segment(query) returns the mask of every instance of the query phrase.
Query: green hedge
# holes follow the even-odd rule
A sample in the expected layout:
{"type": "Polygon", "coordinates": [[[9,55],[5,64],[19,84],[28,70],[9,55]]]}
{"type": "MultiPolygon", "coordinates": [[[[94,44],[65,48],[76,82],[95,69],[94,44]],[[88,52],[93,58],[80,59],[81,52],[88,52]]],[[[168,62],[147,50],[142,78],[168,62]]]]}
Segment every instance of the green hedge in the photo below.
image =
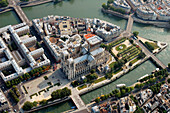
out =
{"type": "Polygon", "coordinates": [[[38,93],[40,96],[42,91],[43,93],[43,91],[46,92],[46,90],[44,89],[40,91],[38,93]]]}
{"type": "Polygon", "coordinates": [[[31,100],[32,98],[32,97],[36,95],[37,97],[38,95],[39,94],[35,93],[31,95],[30,96],[31,100]]]}

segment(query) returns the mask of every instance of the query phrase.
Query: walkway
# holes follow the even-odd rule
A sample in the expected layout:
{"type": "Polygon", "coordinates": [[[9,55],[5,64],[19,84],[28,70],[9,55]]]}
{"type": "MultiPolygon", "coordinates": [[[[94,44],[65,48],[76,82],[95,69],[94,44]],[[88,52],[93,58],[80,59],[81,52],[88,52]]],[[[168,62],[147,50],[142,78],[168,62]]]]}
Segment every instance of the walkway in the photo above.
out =
{"type": "Polygon", "coordinates": [[[85,109],[86,107],[83,101],[79,95],[79,93],[75,87],[73,90],[72,88],[72,95],[70,96],[73,101],[75,104],[78,110],[85,109]]]}
{"type": "Polygon", "coordinates": [[[134,14],[130,14],[128,20],[128,22],[126,28],[126,32],[131,32],[133,25],[133,20],[132,15],[134,14]]]}

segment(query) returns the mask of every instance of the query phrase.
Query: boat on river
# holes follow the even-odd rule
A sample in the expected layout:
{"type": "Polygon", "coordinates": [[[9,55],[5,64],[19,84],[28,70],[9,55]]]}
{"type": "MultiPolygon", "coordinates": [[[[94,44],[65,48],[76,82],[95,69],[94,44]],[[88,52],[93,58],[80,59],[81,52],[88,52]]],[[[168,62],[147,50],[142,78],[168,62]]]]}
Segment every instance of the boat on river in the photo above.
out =
{"type": "Polygon", "coordinates": [[[127,85],[125,84],[117,84],[116,87],[119,88],[127,85]]]}

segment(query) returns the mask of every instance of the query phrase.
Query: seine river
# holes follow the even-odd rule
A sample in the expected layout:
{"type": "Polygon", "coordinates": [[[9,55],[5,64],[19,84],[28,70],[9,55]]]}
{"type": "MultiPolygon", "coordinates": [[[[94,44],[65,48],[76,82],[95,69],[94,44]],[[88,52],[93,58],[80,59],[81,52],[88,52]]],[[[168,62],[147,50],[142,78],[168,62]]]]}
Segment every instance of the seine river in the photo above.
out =
{"type": "MultiPolygon", "coordinates": [[[[127,22],[128,21],[123,19],[113,16],[104,15],[100,10],[102,3],[106,3],[108,1],[106,0],[68,0],[57,4],[49,3],[44,4],[32,7],[23,8],[23,10],[30,20],[36,18],[40,18],[49,15],[54,15],[67,16],[83,18],[97,18],[108,21],[114,24],[119,25],[123,30],[126,26],[127,22]]],[[[115,81],[105,86],[86,94],[82,96],[81,96],[83,100],[86,104],[90,102],[93,99],[101,95],[101,94],[105,94],[109,93],[114,89],[115,89],[116,84],[123,83],[124,83],[128,86],[134,84],[138,78],[148,73],[148,74],[156,68],[150,61],[146,61],[146,62],[142,64],[134,70],[115,81]]],[[[135,23],[133,25],[132,31],[140,31],[139,35],[142,37],[153,40],[167,42],[170,46],[170,29],[158,28],[151,25],[146,25],[135,23]]],[[[49,112],[53,113],[53,112],[57,113],[62,112],[66,110],[69,110],[71,106],[73,106],[72,100],[67,102],[63,103],[37,111],[37,113],[44,113],[49,112]]],[[[2,27],[9,24],[16,24],[20,22],[16,15],[13,11],[8,12],[3,14],[0,14],[0,27],[2,27]]],[[[168,46],[167,48],[157,55],[157,56],[163,63],[167,65],[170,60],[170,47],[168,46]]]]}

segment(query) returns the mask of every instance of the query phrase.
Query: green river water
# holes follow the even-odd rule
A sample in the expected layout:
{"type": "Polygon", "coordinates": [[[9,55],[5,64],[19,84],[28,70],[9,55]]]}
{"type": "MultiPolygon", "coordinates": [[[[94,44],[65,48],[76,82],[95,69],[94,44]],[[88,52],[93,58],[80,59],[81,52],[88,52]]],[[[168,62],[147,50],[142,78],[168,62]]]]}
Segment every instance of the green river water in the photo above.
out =
{"type": "MultiPolygon", "coordinates": [[[[102,3],[106,3],[107,0],[68,0],[57,4],[49,3],[44,4],[32,7],[23,8],[23,10],[30,20],[36,18],[40,18],[49,15],[54,15],[67,16],[83,18],[97,18],[108,21],[114,24],[119,25],[123,30],[126,26],[127,22],[128,21],[123,19],[113,16],[104,15],[100,10],[102,3]]],[[[110,93],[114,88],[115,90],[116,84],[118,84],[123,83],[127,85],[131,85],[136,82],[137,79],[144,75],[148,73],[148,74],[156,68],[150,61],[146,61],[146,62],[142,64],[134,70],[125,75],[119,79],[107,85],[93,91],[81,96],[83,100],[86,104],[90,102],[93,99],[101,95],[101,94],[105,94],[110,93]]],[[[137,23],[134,23],[133,26],[132,31],[140,31],[139,35],[142,37],[153,40],[167,42],[170,46],[170,30],[162,28],[158,28],[151,25],[145,25],[137,23]]],[[[70,107],[74,105],[72,101],[68,101],[63,103],[49,107],[48,108],[37,111],[37,113],[59,113],[70,109],[70,107]]],[[[20,22],[16,15],[13,11],[12,11],[1,14],[0,15],[0,27],[11,24],[16,24],[20,22]]],[[[167,65],[170,60],[170,47],[168,46],[167,48],[157,55],[157,56],[163,63],[167,65]]]]}

